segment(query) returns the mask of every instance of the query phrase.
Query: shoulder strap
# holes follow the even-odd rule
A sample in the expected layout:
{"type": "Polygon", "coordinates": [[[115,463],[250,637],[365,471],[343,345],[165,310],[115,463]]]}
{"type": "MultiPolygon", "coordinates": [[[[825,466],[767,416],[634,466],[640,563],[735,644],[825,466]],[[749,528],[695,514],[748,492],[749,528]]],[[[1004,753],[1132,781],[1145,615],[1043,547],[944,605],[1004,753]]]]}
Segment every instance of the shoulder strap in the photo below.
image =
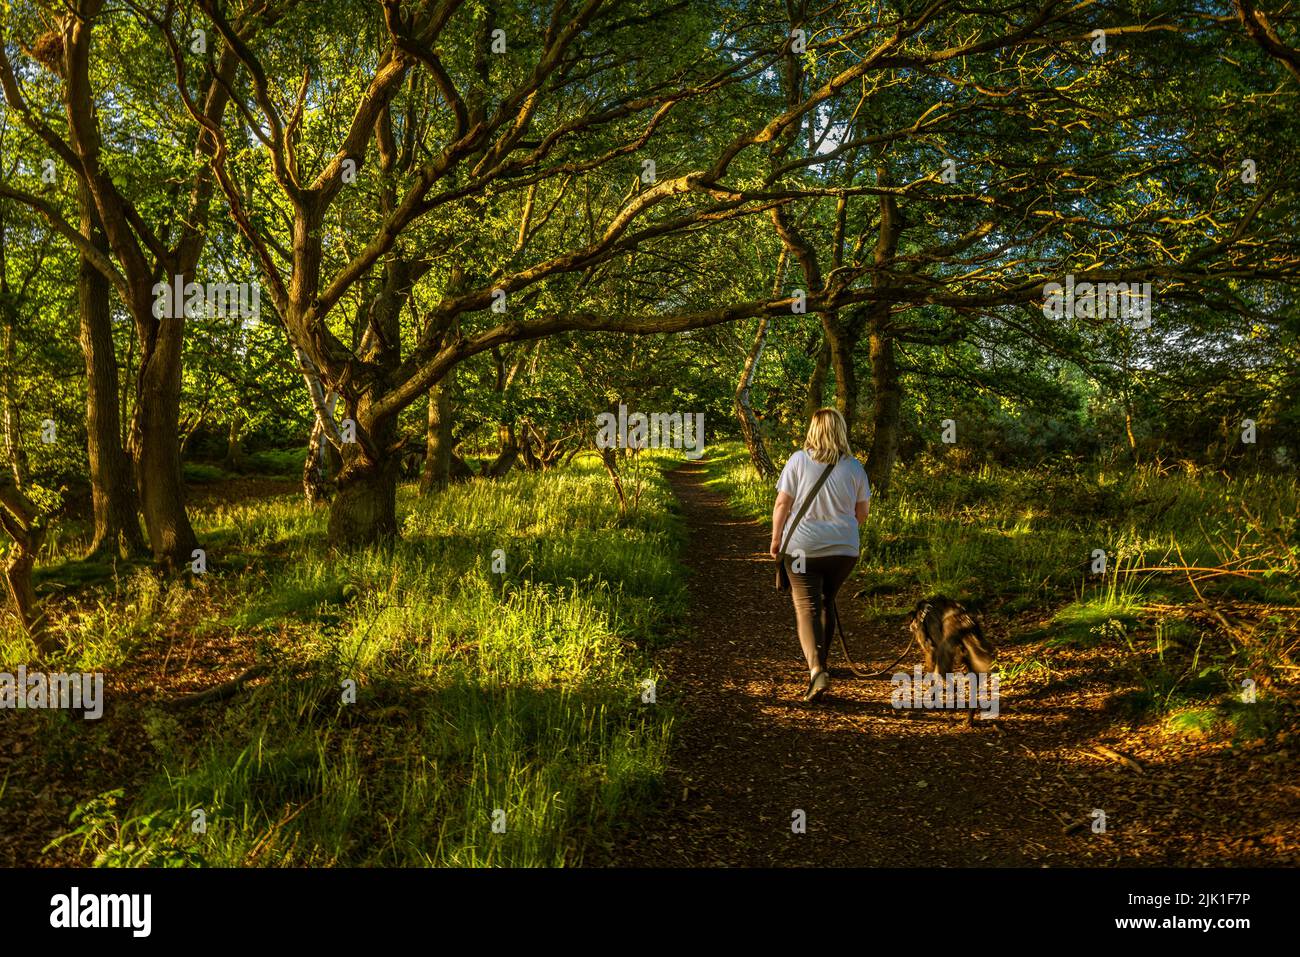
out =
{"type": "Polygon", "coordinates": [[[829,463],[803,502],[793,521],[786,532],[780,551],[781,556],[785,554],[785,545],[788,541],[803,518],[812,501],[816,496],[838,463],[838,461],[829,463]]]}

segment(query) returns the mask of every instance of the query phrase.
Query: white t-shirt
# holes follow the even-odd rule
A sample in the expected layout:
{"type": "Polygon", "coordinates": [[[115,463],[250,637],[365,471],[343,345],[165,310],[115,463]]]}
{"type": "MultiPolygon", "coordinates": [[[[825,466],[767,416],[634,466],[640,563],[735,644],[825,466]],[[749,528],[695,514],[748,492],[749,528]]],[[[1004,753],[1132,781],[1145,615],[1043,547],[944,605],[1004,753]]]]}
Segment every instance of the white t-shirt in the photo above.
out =
{"type": "Polygon", "coordinates": [[[861,463],[853,456],[843,456],[819,491],[790,540],[784,541],[790,525],[807,495],[825,470],[826,464],[817,462],[803,450],[798,450],[787,462],[777,484],[777,491],[789,494],[794,500],[782,534],[785,555],[793,555],[800,549],[807,558],[842,555],[858,556],[860,545],[855,509],[857,502],[868,502],[871,494],[867,475],[861,463]]]}

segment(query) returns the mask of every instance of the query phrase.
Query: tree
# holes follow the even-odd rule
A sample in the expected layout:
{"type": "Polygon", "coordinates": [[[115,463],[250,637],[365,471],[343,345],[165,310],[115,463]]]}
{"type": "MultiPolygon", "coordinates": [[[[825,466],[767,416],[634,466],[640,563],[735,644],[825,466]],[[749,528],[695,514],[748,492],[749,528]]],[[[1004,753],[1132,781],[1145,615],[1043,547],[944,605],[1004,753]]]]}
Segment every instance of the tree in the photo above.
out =
{"type": "MultiPolygon", "coordinates": [[[[155,314],[159,277],[184,285],[193,278],[206,241],[205,223],[212,188],[206,165],[196,165],[185,199],[158,213],[158,220],[151,226],[141,204],[128,197],[114,178],[114,157],[104,158],[102,136],[96,113],[92,42],[104,6],[102,0],[76,0],[28,50],[47,73],[42,88],[54,102],[30,104],[6,43],[0,45],[0,80],[8,107],[84,185],[108,243],[111,259],[86,235],[69,225],[52,202],[7,184],[0,192],[43,213],[63,236],[114,285],[133,320],[140,352],[130,443],[140,501],[153,554],[160,563],[174,567],[189,560],[197,543],[186,513],[177,440],[185,321],[184,308],[155,314]],[[56,104],[64,111],[61,125],[51,107],[56,104]]],[[[215,125],[225,111],[238,60],[228,48],[208,67],[204,97],[196,115],[215,125]]],[[[211,135],[201,128],[189,144],[201,156],[215,148],[211,135]]],[[[143,43],[141,32],[129,30],[115,37],[129,47],[143,43]]],[[[175,152],[159,142],[156,128],[145,135],[155,140],[158,160],[175,152]]]]}

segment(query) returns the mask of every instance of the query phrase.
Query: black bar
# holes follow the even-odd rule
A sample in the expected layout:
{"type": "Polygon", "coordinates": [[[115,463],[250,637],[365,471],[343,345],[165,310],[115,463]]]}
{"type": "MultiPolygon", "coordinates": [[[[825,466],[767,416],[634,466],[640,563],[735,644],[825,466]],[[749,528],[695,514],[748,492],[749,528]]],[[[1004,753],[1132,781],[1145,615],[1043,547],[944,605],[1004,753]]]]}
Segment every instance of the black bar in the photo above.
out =
{"type": "Polygon", "coordinates": [[[606,948],[678,947],[683,941],[724,939],[730,948],[748,939],[768,950],[787,943],[820,946],[860,935],[862,947],[874,949],[885,943],[981,946],[1043,932],[1042,941],[1116,940],[1185,943],[1194,937],[1232,945],[1281,933],[1295,907],[1294,869],[1206,869],[1200,870],[911,869],[883,870],[218,870],[0,870],[7,943],[16,947],[34,940],[77,938],[129,946],[144,944],[256,947],[319,943],[332,949],[413,935],[421,948],[464,947],[466,935],[483,948],[554,946],[567,941],[606,948]],[[149,894],[149,936],[135,937],[130,917],[143,929],[143,912],[121,911],[123,927],[55,927],[58,894],[68,898],[61,915],[68,917],[74,887],[87,920],[100,908],[100,895],[149,894]],[[1198,926],[1206,921],[1248,921],[1244,926],[1198,926]],[[1155,920],[1149,927],[1119,926],[1119,921],[1155,920]]]}

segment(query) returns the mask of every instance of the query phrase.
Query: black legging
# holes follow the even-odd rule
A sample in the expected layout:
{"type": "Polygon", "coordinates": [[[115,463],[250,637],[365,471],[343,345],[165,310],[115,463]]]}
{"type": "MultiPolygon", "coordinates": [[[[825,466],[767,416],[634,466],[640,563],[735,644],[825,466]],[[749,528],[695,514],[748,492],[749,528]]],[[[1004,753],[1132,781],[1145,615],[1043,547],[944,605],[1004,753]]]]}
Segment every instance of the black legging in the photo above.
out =
{"type": "Polygon", "coordinates": [[[791,595],[796,617],[799,640],[810,670],[826,667],[830,643],[836,626],[834,600],[838,591],[848,578],[858,559],[854,556],[827,556],[805,559],[803,573],[793,571],[793,559],[786,558],[786,567],[791,583],[791,595]]]}

